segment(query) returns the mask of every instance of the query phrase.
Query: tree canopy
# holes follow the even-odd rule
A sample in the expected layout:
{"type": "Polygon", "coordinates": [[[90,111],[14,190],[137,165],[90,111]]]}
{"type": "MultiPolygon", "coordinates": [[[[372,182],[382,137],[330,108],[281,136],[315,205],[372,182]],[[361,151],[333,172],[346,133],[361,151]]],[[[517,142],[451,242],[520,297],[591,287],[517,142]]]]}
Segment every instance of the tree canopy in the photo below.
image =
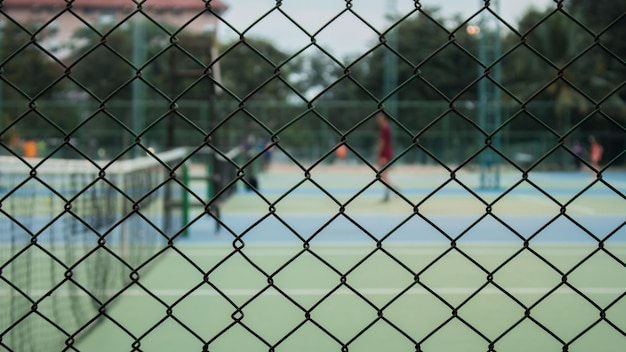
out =
{"type": "MultiPolygon", "coordinates": [[[[206,105],[231,106],[222,112],[227,121],[242,106],[258,103],[279,102],[286,108],[315,104],[325,106],[334,102],[360,102],[358,108],[373,111],[392,100],[407,104],[414,113],[403,122],[409,139],[452,105],[456,105],[454,112],[462,114],[479,96],[478,81],[487,81],[502,91],[503,101],[521,105],[528,103],[551,102],[545,113],[556,119],[548,124],[559,131],[564,117],[574,113],[584,115],[598,104],[606,103],[607,109],[623,108],[626,91],[620,88],[626,73],[626,45],[620,35],[626,31],[626,25],[614,8],[626,8],[626,1],[597,1],[573,0],[566,3],[564,10],[553,7],[540,11],[530,8],[516,24],[501,25],[499,34],[502,41],[501,55],[494,64],[482,62],[480,53],[481,37],[467,32],[467,18],[443,18],[437,8],[424,7],[401,21],[378,38],[373,35],[370,51],[345,57],[334,57],[316,47],[293,55],[278,49],[269,38],[242,37],[228,42],[219,42],[210,34],[179,31],[146,21],[139,33],[136,21],[117,26],[103,24],[95,30],[87,27],[76,33],[70,55],[61,60],[41,44],[51,33],[35,33],[13,25],[3,27],[2,51],[4,56],[3,89],[4,109],[17,102],[27,103],[32,100],[70,99],[92,108],[80,107],[64,114],[80,114],[63,128],[69,130],[87,116],[94,124],[107,122],[108,128],[132,125],[130,104],[138,96],[147,101],[159,102],[145,107],[161,119],[198,132],[198,139],[220,121],[207,121],[206,105]],[[93,119],[101,103],[107,106],[107,119],[93,119]],[[497,83],[487,67],[502,69],[501,81],[497,83]],[[414,107],[416,103],[433,104],[428,113],[414,107]],[[391,88],[384,83],[392,72],[397,76],[391,88]],[[141,42],[141,55],[137,56],[137,37],[141,42]],[[412,116],[427,115],[430,120],[412,116]]],[[[346,107],[343,111],[324,116],[330,130],[344,131],[360,124],[367,114],[346,107]]],[[[257,124],[263,128],[271,125],[269,117],[257,124]]],[[[21,112],[15,109],[6,115],[19,116],[21,112]]],[[[49,125],[38,122],[30,125],[34,128],[49,125]]],[[[162,139],[162,135],[155,134],[152,139],[162,139]]]]}

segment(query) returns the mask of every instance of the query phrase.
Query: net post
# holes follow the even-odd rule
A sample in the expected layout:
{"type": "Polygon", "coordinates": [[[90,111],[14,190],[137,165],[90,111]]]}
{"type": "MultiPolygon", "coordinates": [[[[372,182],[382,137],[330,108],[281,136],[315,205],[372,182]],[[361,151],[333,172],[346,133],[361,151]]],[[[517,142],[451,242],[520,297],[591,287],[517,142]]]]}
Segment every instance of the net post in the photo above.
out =
{"type": "MultiPolygon", "coordinates": [[[[189,196],[189,191],[184,188],[182,196],[182,215],[183,221],[182,226],[186,227],[189,222],[189,209],[190,205],[189,196]]],[[[183,184],[187,187],[191,187],[190,180],[190,174],[189,167],[188,163],[182,163],[182,180],[183,184]]],[[[189,232],[188,228],[185,228],[183,236],[188,236],[189,232]]]]}
{"type": "Polygon", "coordinates": [[[214,195],[214,184],[213,180],[214,174],[213,175],[214,169],[213,164],[215,161],[215,156],[212,152],[209,156],[208,161],[206,164],[206,194],[207,200],[211,200],[214,195]]]}
{"type": "Polygon", "coordinates": [[[206,188],[207,192],[206,194],[208,202],[213,202],[212,211],[216,218],[215,226],[214,230],[217,234],[221,228],[219,220],[221,216],[219,202],[214,201],[217,189],[219,189],[219,185],[218,182],[221,182],[221,171],[217,164],[218,162],[218,158],[215,152],[210,152],[206,166],[206,179],[207,183],[206,188]]]}

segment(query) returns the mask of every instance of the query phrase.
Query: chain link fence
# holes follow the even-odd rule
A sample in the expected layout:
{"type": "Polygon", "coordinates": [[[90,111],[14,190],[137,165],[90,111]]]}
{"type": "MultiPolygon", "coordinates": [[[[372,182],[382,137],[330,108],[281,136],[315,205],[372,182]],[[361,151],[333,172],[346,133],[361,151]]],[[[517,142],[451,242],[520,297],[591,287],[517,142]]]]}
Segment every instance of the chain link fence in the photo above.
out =
{"type": "Polygon", "coordinates": [[[0,349],[7,351],[83,351],[80,341],[105,325],[114,327],[126,342],[125,350],[139,351],[170,322],[203,351],[231,351],[241,339],[254,341],[255,350],[289,350],[288,343],[311,329],[327,344],[301,342],[314,350],[369,351],[367,336],[389,330],[406,351],[439,351],[459,328],[469,334],[467,350],[494,351],[516,350],[505,342],[526,330],[519,343],[531,345],[534,339],[550,342],[536,348],[547,351],[580,351],[586,340],[597,351],[622,351],[626,345],[626,259],[624,252],[626,201],[623,172],[626,151],[625,52],[622,36],[626,27],[625,3],[553,1],[545,11],[530,10],[515,24],[502,18],[497,1],[484,1],[469,15],[446,18],[420,1],[402,3],[402,10],[391,11],[383,28],[373,25],[359,10],[359,1],[344,1],[328,20],[319,20],[312,30],[299,22],[286,1],[271,2],[249,27],[239,28],[225,20],[229,5],[218,1],[36,1],[0,0],[0,113],[0,349]],[[368,219],[352,215],[350,208],[378,184],[395,196],[405,215],[380,237],[367,228],[368,219]],[[338,219],[346,220],[369,240],[365,252],[350,265],[337,264],[313,244],[338,219]],[[300,247],[271,271],[249,251],[252,234],[269,217],[300,247]],[[511,251],[487,264],[477,250],[460,245],[488,217],[516,239],[511,251]],[[314,185],[331,216],[313,229],[299,231],[301,221],[280,212],[303,184],[314,185]],[[230,246],[210,262],[187,253],[183,243],[189,232],[206,217],[224,229],[230,246]],[[174,255],[196,274],[196,286],[183,289],[173,303],[145,281],[146,274],[167,275],[156,263],[174,255]],[[275,279],[290,272],[306,255],[315,258],[312,271],[295,273],[301,279],[312,273],[330,272],[336,283],[306,303],[275,279]],[[391,238],[413,219],[426,223],[445,244],[426,257],[401,255],[391,238]],[[208,288],[228,306],[216,331],[186,322],[175,312],[208,288]],[[561,220],[583,235],[587,245],[566,265],[542,249],[539,239],[561,220]],[[394,267],[377,279],[399,272],[409,278],[383,299],[372,298],[376,290],[361,289],[351,281],[376,256],[394,267]],[[544,220],[528,234],[521,223],[496,211],[526,186],[553,210],[514,208],[539,213],[544,220]],[[372,40],[363,51],[341,57],[324,45],[323,36],[341,31],[335,25],[346,18],[371,34],[372,40]],[[263,283],[243,300],[213,280],[238,257],[263,283]],[[539,292],[511,289],[503,272],[528,257],[553,279],[539,292]],[[139,293],[157,306],[149,314],[161,314],[147,330],[137,333],[131,322],[111,313],[121,300],[139,293]],[[348,293],[361,303],[360,310],[372,313],[346,328],[319,317],[326,303],[348,293]],[[568,334],[562,333],[568,314],[554,324],[540,313],[543,304],[555,304],[565,289],[587,319],[568,334]],[[385,178],[386,169],[401,174],[415,167],[445,175],[438,184],[426,179],[419,199],[385,178]],[[285,22],[304,39],[296,49],[278,49],[281,34],[265,39],[254,36],[255,28],[269,21],[285,22]],[[497,301],[484,305],[476,320],[468,313],[487,291],[507,300],[516,312],[497,329],[486,328],[483,321],[495,318],[497,301]],[[258,220],[241,229],[219,211],[241,193],[246,197],[240,207],[258,203],[258,220]],[[387,164],[379,166],[375,153],[378,114],[385,113],[393,131],[394,154],[387,164]],[[443,291],[430,283],[430,275],[440,266],[452,266],[443,286],[465,281],[468,267],[478,273],[480,284],[467,290],[443,291]],[[481,208],[476,220],[452,230],[424,209],[438,199],[448,222],[461,223],[464,201],[477,202],[481,208]],[[270,289],[297,313],[298,320],[271,308],[259,326],[247,312],[264,303],[270,289]],[[349,150],[349,164],[369,175],[345,200],[341,190],[356,186],[358,177],[341,186],[341,172],[350,174],[350,166],[340,165],[338,177],[332,168],[343,148],[349,150]],[[270,196],[259,181],[271,182],[285,168],[298,171],[294,185],[270,196]],[[572,280],[590,267],[605,271],[591,273],[610,282],[600,293],[572,280]],[[595,212],[605,227],[578,217],[578,203],[588,200],[613,216],[595,212]],[[420,330],[393,318],[394,307],[432,323],[420,330]],[[441,308],[436,314],[403,302],[417,292],[441,308]],[[294,322],[278,334],[267,334],[263,327],[284,320],[294,322]],[[452,185],[464,190],[463,197],[448,201],[442,190],[452,185]],[[559,185],[584,172],[583,182],[565,193],[559,185]],[[547,170],[565,176],[543,185],[538,175],[547,170]],[[229,33],[234,40],[220,40],[215,28],[229,33]],[[329,183],[319,182],[325,171],[336,177],[329,183]],[[600,152],[591,150],[590,141],[601,141],[600,152]],[[199,210],[189,215],[190,201],[199,210]],[[238,331],[234,342],[226,337],[238,331]]]}

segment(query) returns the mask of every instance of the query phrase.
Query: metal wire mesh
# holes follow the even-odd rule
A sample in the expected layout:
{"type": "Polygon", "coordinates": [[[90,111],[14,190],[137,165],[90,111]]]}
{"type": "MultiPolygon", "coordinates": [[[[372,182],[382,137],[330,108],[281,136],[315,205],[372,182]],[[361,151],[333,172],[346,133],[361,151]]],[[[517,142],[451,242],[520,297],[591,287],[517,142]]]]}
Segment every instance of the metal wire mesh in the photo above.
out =
{"type": "MultiPolygon", "coordinates": [[[[207,351],[230,329],[241,327],[261,342],[265,350],[274,351],[308,322],[335,343],[336,350],[347,351],[380,321],[421,352],[437,334],[456,322],[472,331],[489,351],[497,350],[499,342],[529,322],[553,339],[564,352],[599,325],[608,325],[621,343],[611,351],[626,346],[626,327],[618,317],[624,310],[626,292],[618,292],[607,302],[599,302],[567,278],[599,254],[608,257],[623,279],[626,272],[626,261],[608,245],[624,233],[625,217],[608,233],[594,233],[569,212],[575,203],[597,186],[609,190],[625,212],[624,188],[604,175],[624,166],[626,128],[623,105],[626,65],[620,40],[626,18],[622,2],[609,23],[593,23],[558,0],[528,23],[518,26],[503,20],[493,2],[485,1],[475,13],[450,25],[417,0],[407,12],[394,14],[384,29],[374,27],[359,13],[356,2],[346,0],[336,15],[309,31],[278,0],[247,29],[236,28],[223,18],[228,7],[217,1],[189,1],[172,10],[160,1],[109,1],[109,22],[99,23],[93,16],[98,1],[44,1],[31,3],[3,0],[0,5],[3,28],[0,78],[2,82],[1,151],[25,167],[24,180],[35,180],[39,169],[60,157],[84,160],[101,172],[95,179],[107,182],[107,168],[132,157],[149,155],[162,164],[166,178],[138,195],[120,188],[111,189],[134,204],[161,191],[180,189],[202,206],[203,214],[182,224],[171,224],[157,230],[163,246],[134,263],[117,254],[114,262],[127,269],[128,279],[105,295],[71,275],[75,265],[97,261],[97,248],[106,248],[108,218],[71,211],[97,190],[82,184],[74,196],[59,195],[52,182],[42,182],[50,195],[51,214],[72,214],[93,236],[79,259],[39,248],[40,228],[57,228],[60,220],[53,216],[49,223],[33,225],[14,215],[27,210],[37,214],[41,199],[34,197],[19,210],[10,204],[25,189],[19,181],[1,185],[2,232],[19,227],[24,238],[0,244],[0,295],[11,295],[16,310],[2,306],[0,345],[6,351],[77,350],[75,337],[105,318],[129,334],[134,341],[128,348],[141,351],[141,340],[158,333],[159,322],[141,336],[134,335],[106,311],[125,292],[137,286],[168,309],[166,319],[175,319],[171,309],[206,284],[231,304],[233,312],[224,330],[209,337],[180,321],[181,327],[207,351]],[[242,183],[268,211],[263,217],[277,218],[301,244],[302,248],[274,272],[266,272],[245,251],[248,231],[261,224],[261,220],[239,233],[219,218],[219,205],[242,183]],[[138,271],[173,251],[203,273],[203,282],[169,305],[144,285],[138,271]],[[413,211],[396,227],[380,238],[368,231],[346,210],[372,186],[381,184],[413,211]],[[371,249],[350,268],[339,268],[311,248],[311,242],[337,218],[346,219],[370,238],[371,249]],[[175,244],[193,224],[207,214],[229,231],[233,249],[208,270],[202,269],[175,244]],[[386,247],[387,241],[403,223],[416,218],[433,226],[448,245],[421,267],[410,266],[386,247]],[[570,338],[565,338],[533,315],[535,309],[566,287],[594,309],[598,317],[570,338]],[[244,311],[272,288],[299,310],[305,319],[274,341],[246,325],[244,311]],[[339,282],[310,305],[302,304],[273,280],[306,254],[317,258],[317,265],[336,274],[339,282]],[[595,247],[566,269],[559,267],[532,245],[545,229],[564,218],[591,238],[595,247]],[[350,285],[349,276],[374,256],[384,256],[414,279],[383,304],[350,285]],[[338,210],[312,233],[301,233],[280,210],[281,202],[305,183],[312,183],[338,210]],[[495,267],[486,266],[458,243],[487,217],[513,233],[521,246],[495,267]],[[444,321],[425,334],[415,335],[386,315],[387,310],[413,290],[423,290],[448,309],[444,321]],[[313,317],[317,308],[343,289],[357,296],[376,315],[347,339],[313,317]],[[560,281],[529,303],[496,280],[509,264],[528,254],[545,265],[560,281]],[[535,231],[525,235],[494,210],[521,187],[529,187],[558,209],[535,231]],[[485,211],[459,232],[448,231],[422,210],[449,185],[458,186],[485,211]],[[330,161],[345,146],[357,162],[375,175],[349,199],[341,198],[311,176],[330,161]],[[509,298],[524,313],[494,337],[458,312],[491,289],[509,298]],[[424,281],[430,270],[458,254],[486,279],[457,303],[424,281]],[[211,275],[237,254],[263,275],[267,285],[240,303],[211,282],[211,275]],[[444,172],[447,178],[417,202],[385,179],[384,170],[418,160],[444,172]],[[351,58],[337,57],[317,39],[345,16],[367,27],[376,39],[368,49],[351,58]],[[593,171],[587,186],[564,199],[532,179],[532,172],[562,166],[572,160],[593,171]],[[302,180],[272,202],[256,184],[269,151],[301,171],[302,180]],[[306,39],[298,49],[285,55],[249,37],[260,23],[278,17],[306,39]],[[371,160],[371,125],[380,112],[387,114],[395,133],[396,154],[385,167],[371,160]],[[85,317],[73,311],[75,323],[64,325],[45,297],[70,282],[77,287],[66,296],[78,295],[96,305],[85,317]],[[222,160],[208,195],[201,194],[182,180],[183,165],[204,156],[222,160]],[[11,271],[34,260],[32,256],[45,256],[56,268],[49,274],[61,278],[51,286],[32,291],[11,271]],[[19,132],[45,137],[49,143],[38,162],[24,156],[12,139],[19,132]],[[579,154],[570,141],[593,134],[604,141],[605,161],[600,165],[579,154]],[[318,53],[326,68],[298,83],[291,69],[311,51],[318,53]],[[46,40],[62,21],[69,21],[78,34],[71,48],[57,48],[46,40]],[[556,23],[566,23],[572,36],[584,39],[569,49],[559,45],[564,38],[541,41],[556,23]],[[191,29],[219,23],[239,38],[219,48],[214,31],[194,36],[191,29]],[[181,162],[168,165],[152,152],[152,148],[188,147],[181,162]],[[405,25],[426,26],[432,35],[422,38],[424,50],[417,56],[403,39],[420,28],[405,25]],[[255,64],[256,72],[245,72],[247,80],[236,81],[224,71],[247,71],[246,60],[231,64],[229,58],[238,53],[255,64]],[[514,70],[519,63],[539,68],[526,81],[514,75],[524,75],[524,68],[503,78],[502,67],[514,70]],[[469,185],[459,175],[468,169],[480,171],[480,187],[469,185]],[[41,327],[28,322],[36,316],[55,332],[52,341],[35,331],[41,327]],[[252,131],[256,137],[244,148],[248,153],[232,153],[252,131]],[[499,178],[503,168],[518,176],[505,186],[499,178]],[[177,24],[168,23],[167,11],[186,13],[177,24]],[[120,72],[104,72],[98,67],[110,60],[120,72]],[[452,82],[441,81],[449,70],[458,77],[452,82]],[[369,69],[374,74],[376,85],[364,80],[369,69]],[[131,35],[139,39],[130,46],[122,39],[131,35]],[[308,137],[311,130],[322,131],[321,137],[308,137]],[[477,22],[482,26],[482,41],[477,38],[477,22]],[[559,57],[551,47],[569,52],[559,57]],[[496,191],[487,197],[477,189],[496,191]],[[110,161],[99,167],[99,157],[110,161]],[[257,149],[249,146],[261,140],[257,149]]],[[[144,215],[141,208],[131,206],[124,218],[144,215]]]]}

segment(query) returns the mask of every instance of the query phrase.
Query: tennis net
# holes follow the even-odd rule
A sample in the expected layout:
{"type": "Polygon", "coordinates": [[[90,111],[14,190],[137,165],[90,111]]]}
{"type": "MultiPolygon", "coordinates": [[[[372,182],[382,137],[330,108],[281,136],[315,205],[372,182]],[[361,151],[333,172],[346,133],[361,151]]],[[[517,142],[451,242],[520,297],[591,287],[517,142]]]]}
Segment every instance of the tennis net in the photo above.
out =
{"type": "Polygon", "coordinates": [[[64,346],[70,346],[76,335],[92,326],[105,311],[112,297],[129,284],[169,237],[164,226],[168,221],[170,199],[177,196],[175,190],[183,190],[172,176],[178,170],[187,153],[183,148],[133,159],[105,161],[54,159],[24,159],[8,156],[0,156],[0,345],[11,351],[63,350],[64,346]]]}

